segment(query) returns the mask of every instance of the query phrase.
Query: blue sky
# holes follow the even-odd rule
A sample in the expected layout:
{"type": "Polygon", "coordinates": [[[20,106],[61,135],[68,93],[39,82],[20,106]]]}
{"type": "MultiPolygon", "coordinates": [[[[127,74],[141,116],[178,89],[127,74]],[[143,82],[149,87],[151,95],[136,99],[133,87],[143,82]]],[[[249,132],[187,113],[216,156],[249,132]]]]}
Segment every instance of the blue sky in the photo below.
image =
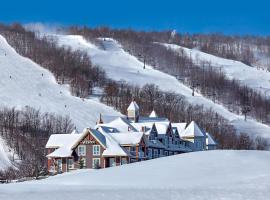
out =
{"type": "Polygon", "coordinates": [[[110,0],[97,1],[85,0],[76,0],[72,1],[64,0],[28,0],[18,1],[6,0],[1,2],[0,22],[5,23],[19,22],[23,23],[40,22],[52,24],[75,25],[73,24],[93,26],[106,25],[118,28],[133,28],[141,30],[162,30],[175,29],[180,32],[222,32],[226,34],[249,34],[270,35],[270,2],[266,0],[247,1],[241,0],[200,0],[185,1],[177,0],[166,0],[162,1],[146,0],[110,0]]]}

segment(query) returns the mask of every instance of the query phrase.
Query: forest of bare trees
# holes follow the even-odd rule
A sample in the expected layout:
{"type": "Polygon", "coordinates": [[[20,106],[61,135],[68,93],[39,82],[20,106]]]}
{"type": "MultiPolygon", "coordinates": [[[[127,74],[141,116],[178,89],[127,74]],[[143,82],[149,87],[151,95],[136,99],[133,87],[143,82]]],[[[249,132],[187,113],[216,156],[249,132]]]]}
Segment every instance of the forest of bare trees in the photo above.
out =
{"type": "Polygon", "coordinates": [[[5,141],[10,150],[12,156],[11,160],[14,164],[15,168],[11,168],[6,172],[0,173],[0,179],[26,177],[24,176],[33,177],[31,176],[37,177],[42,171],[45,175],[47,172],[46,167],[46,153],[45,146],[50,135],[53,134],[65,134],[70,133],[74,129],[74,125],[68,116],[64,117],[49,113],[41,113],[40,111],[30,107],[26,106],[24,109],[20,110],[13,108],[0,107],[0,135],[5,141]]]}

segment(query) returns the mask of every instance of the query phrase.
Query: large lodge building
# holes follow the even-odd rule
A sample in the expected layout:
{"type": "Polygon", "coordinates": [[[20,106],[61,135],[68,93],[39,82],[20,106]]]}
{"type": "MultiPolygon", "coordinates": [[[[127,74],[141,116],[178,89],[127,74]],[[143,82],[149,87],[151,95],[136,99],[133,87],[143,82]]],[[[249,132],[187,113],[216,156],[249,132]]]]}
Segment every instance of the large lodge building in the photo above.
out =
{"type": "Polygon", "coordinates": [[[151,159],[183,153],[195,151],[211,150],[216,149],[216,144],[210,134],[205,132],[193,121],[188,125],[185,123],[172,123],[166,118],[159,118],[154,111],[147,117],[141,117],[139,114],[139,106],[133,100],[127,110],[127,117],[101,116],[94,129],[86,128],[81,134],[74,131],[70,134],[57,134],[51,135],[46,145],[48,162],[48,168],[51,174],[55,174],[69,171],[81,168],[103,168],[115,166],[151,159]]]}

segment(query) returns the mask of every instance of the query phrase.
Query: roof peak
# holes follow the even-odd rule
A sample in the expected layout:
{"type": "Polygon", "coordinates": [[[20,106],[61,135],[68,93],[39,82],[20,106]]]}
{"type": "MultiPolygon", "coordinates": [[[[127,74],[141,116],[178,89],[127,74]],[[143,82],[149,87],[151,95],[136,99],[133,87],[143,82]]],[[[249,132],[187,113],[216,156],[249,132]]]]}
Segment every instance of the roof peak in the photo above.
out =
{"type": "Polygon", "coordinates": [[[128,108],[126,109],[129,110],[139,110],[139,107],[135,100],[133,100],[130,104],[128,108]]]}
{"type": "Polygon", "coordinates": [[[154,109],[153,109],[149,116],[150,118],[154,118],[158,117],[154,109]]]}

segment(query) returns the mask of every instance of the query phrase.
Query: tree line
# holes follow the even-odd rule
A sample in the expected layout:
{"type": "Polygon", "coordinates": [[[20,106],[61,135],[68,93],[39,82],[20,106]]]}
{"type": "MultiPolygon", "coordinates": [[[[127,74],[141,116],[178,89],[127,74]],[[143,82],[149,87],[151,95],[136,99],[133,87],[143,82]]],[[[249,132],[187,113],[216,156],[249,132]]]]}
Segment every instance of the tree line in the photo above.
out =
{"type": "Polygon", "coordinates": [[[5,179],[12,179],[24,177],[38,177],[42,171],[45,175],[47,173],[46,158],[46,151],[45,146],[51,134],[65,134],[70,133],[74,129],[74,125],[68,116],[63,117],[61,116],[49,113],[41,113],[40,111],[28,106],[27,106],[20,110],[14,108],[0,107],[0,137],[3,138],[10,150],[11,157],[10,158],[14,166],[7,170],[0,173],[0,180],[5,179]]]}

